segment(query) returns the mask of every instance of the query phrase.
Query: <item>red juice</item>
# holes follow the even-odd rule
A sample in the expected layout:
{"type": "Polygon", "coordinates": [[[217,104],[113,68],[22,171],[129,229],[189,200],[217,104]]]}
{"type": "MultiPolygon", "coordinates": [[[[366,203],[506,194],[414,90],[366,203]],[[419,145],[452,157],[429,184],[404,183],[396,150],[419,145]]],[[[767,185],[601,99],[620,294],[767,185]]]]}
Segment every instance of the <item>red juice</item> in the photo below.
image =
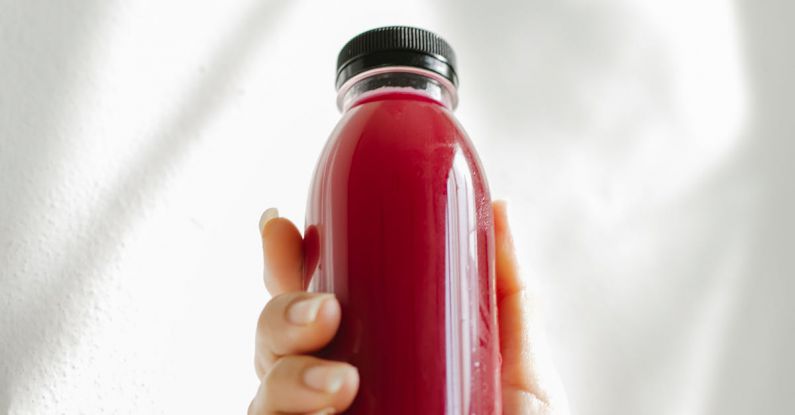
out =
{"type": "Polygon", "coordinates": [[[311,291],[334,292],[342,305],[342,323],[334,340],[316,355],[353,364],[360,370],[360,388],[348,414],[407,415],[464,414],[495,415],[501,413],[499,344],[494,281],[494,238],[490,196],[483,171],[472,144],[448,107],[451,103],[427,93],[428,88],[414,87],[417,74],[408,75],[410,87],[392,87],[394,76],[387,86],[355,93],[318,161],[310,193],[306,219],[306,253],[305,277],[311,291]]]}

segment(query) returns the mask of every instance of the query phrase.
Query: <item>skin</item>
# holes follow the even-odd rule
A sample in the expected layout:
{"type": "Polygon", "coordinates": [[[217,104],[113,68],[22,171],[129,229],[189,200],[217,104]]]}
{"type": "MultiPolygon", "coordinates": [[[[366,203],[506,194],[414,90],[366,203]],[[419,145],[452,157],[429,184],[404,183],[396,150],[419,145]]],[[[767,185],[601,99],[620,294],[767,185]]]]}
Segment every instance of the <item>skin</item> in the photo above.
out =
{"type": "MultiPolygon", "coordinates": [[[[332,339],[340,323],[340,305],[332,294],[310,293],[303,291],[301,276],[303,260],[301,233],[291,221],[278,217],[275,208],[264,213],[260,223],[265,267],[264,282],[272,297],[260,315],[256,329],[255,369],[261,383],[248,411],[249,415],[322,414],[342,412],[353,402],[359,383],[358,373],[355,367],[343,362],[326,361],[306,355],[321,348],[332,339]]],[[[567,401],[557,374],[549,358],[538,311],[537,304],[520,275],[512,237],[509,227],[505,202],[497,201],[493,203],[495,228],[496,272],[502,367],[503,413],[507,415],[565,415],[569,413],[567,401]]]]}

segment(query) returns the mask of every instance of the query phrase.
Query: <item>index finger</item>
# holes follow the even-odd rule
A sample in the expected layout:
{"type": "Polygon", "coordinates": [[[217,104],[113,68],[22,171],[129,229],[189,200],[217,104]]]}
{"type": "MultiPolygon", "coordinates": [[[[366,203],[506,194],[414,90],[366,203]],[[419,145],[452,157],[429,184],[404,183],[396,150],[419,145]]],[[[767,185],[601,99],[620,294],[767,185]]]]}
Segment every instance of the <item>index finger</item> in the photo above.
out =
{"type": "Polygon", "coordinates": [[[264,274],[264,280],[267,290],[274,296],[286,292],[303,290],[302,276],[303,256],[302,236],[296,226],[289,219],[278,217],[278,212],[274,207],[263,212],[260,221],[260,229],[265,267],[264,274]]]}

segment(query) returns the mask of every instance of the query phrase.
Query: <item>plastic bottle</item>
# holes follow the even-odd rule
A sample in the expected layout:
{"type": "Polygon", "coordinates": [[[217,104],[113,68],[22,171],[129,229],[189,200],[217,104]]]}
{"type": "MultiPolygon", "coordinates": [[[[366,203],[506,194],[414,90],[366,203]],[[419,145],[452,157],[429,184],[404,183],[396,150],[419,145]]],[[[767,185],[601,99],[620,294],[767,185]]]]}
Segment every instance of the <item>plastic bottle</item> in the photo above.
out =
{"type": "Polygon", "coordinates": [[[318,356],[353,363],[360,372],[360,389],[348,414],[408,415],[465,414],[490,415],[501,414],[499,341],[495,299],[493,222],[490,197],[484,173],[472,144],[452,113],[457,103],[457,79],[454,53],[446,42],[429,31],[408,27],[385,27],[366,32],[350,40],[339,53],[337,75],[338,105],[343,115],[320,155],[310,192],[306,219],[304,276],[310,291],[334,292],[341,303],[342,319],[338,334],[318,356]]]}

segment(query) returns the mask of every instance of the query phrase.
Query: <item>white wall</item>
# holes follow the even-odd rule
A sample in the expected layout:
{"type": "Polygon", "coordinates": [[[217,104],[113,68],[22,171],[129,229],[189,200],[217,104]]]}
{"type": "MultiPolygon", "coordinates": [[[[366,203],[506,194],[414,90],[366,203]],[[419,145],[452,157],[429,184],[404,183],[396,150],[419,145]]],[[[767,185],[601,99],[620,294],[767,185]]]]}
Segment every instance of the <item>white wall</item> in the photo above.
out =
{"type": "Polygon", "coordinates": [[[404,1],[398,2],[261,0],[128,2],[95,0],[54,2],[35,0],[0,4],[0,414],[198,414],[243,413],[257,385],[252,366],[254,324],[267,295],[262,285],[257,223],[261,210],[272,205],[300,224],[314,160],[338,116],[334,106],[333,73],[336,52],[348,38],[368,28],[390,24],[415,24],[443,33],[460,55],[461,105],[458,114],[479,148],[495,197],[508,199],[525,271],[542,292],[551,339],[574,409],[583,414],[734,414],[795,412],[791,375],[795,368],[795,314],[790,304],[793,291],[794,143],[791,5],[782,2],[670,1],[404,1]]]}

